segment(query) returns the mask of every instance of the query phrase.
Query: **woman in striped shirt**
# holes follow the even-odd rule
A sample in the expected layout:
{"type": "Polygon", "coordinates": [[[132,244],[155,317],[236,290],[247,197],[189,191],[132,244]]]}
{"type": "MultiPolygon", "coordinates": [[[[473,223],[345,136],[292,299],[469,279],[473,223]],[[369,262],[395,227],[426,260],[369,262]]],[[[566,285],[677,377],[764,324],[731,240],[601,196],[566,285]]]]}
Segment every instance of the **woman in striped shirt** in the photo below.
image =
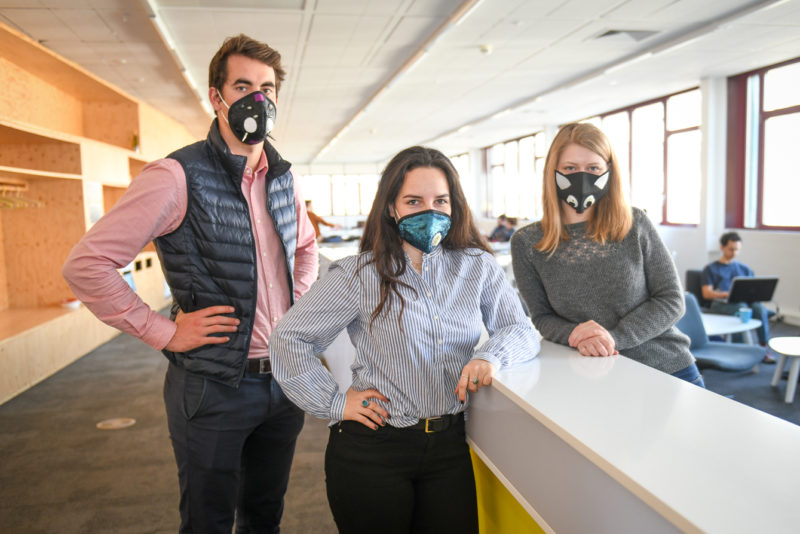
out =
{"type": "Polygon", "coordinates": [[[274,375],[288,397],[307,412],[332,422],[326,457],[326,481],[329,503],[340,532],[477,532],[477,513],[473,473],[465,435],[463,414],[471,394],[490,384],[497,368],[533,358],[539,351],[538,337],[523,311],[518,298],[474,224],[456,173],[450,161],[437,150],[416,146],[398,153],[385,168],[364,230],[360,254],[339,260],[284,316],[270,339],[274,375]],[[351,387],[344,392],[315,355],[322,353],[345,327],[356,349],[351,387]],[[476,349],[484,325],[490,338],[476,349]]]}

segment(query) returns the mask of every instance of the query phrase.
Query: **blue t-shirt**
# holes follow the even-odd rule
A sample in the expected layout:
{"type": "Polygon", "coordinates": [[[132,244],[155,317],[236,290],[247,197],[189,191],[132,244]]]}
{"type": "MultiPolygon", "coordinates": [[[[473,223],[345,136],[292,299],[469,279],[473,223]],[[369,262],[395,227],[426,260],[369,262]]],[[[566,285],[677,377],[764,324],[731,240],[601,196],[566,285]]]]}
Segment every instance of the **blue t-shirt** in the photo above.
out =
{"type": "Polygon", "coordinates": [[[508,228],[504,226],[498,225],[492,232],[489,237],[489,241],[496,242],[509,242],[515,230],[514,228],[508,228]]]}
{"type": "Polygon", "coordinates": [[[736,261],[726,264],[718,261],[709,264],[703,269],[702,282],[702,286],[711,285],[713,289],[726,292],[730,290],[731,282],[734,277],[750,277],[754,276],[754,272],[747,266],[736,261]]]}

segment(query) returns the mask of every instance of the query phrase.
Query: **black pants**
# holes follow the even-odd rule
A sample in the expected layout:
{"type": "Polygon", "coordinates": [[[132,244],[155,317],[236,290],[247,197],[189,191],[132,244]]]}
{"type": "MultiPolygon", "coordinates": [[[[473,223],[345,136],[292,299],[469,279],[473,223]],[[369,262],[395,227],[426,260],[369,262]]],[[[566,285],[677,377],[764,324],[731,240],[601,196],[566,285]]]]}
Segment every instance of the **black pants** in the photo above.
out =
{"type": "Polygon", "coordinates": [[[180,487],[181,533],[231,533],[235,513],[237,533],[277,533],[283,509],[283,498],[286,490],[297,437],[304,423],[304,413],[287,399],[271,375],[245,375],[238,389],[223,385],[190,373],[170,364],[166,375],[164,393],[169,429],[178,468],[180,487]]]}
{"type": "Polygon", "coordinates": [[[469,449],[465,441],[464,423],[462,419],[444,432],[427,434],[422,430],[397,429],[390,426],[372,430],[357,422],[347,421],[332,426],[325,458],[327,496],[339,533],[432,533],[457,532],[461,534],[477,534],[478,528],[475,485],[469,449]]]}

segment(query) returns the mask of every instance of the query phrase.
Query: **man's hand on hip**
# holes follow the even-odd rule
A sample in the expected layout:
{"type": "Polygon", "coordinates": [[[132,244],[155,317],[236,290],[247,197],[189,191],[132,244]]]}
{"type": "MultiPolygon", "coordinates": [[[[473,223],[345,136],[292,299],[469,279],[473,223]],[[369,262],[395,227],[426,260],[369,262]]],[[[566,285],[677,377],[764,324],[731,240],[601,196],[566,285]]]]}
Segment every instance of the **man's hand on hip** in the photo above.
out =
{"type": "Polygon", "coordinates": [[[230,306],[212,306],[189,313],[179,311],[174,321],[177,327],[175,333],[164,349],[173,352],[185,352],[207,344],[217,344],[229,341],[229,336],[212,336],[211,334],[223,332],[236,332],[240,322],[239,319],[222,315],[232,313],[236,310],[230,306]]]}

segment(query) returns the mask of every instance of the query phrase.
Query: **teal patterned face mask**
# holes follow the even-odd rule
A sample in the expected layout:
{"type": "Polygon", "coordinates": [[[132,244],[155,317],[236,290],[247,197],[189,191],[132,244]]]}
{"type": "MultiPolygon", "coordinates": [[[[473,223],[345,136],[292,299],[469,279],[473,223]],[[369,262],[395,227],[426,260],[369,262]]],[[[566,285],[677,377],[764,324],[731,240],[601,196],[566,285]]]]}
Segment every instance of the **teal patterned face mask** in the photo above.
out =
{"type": "Polygon", "coordinates": [[[400,235],[404,240],[419,250],[425,253],[430,253],[446,236],[450,228],[451,221],[449,215],[437,210],[428,210],[408,215],[398,220],[397,223],[400,235]]]}

